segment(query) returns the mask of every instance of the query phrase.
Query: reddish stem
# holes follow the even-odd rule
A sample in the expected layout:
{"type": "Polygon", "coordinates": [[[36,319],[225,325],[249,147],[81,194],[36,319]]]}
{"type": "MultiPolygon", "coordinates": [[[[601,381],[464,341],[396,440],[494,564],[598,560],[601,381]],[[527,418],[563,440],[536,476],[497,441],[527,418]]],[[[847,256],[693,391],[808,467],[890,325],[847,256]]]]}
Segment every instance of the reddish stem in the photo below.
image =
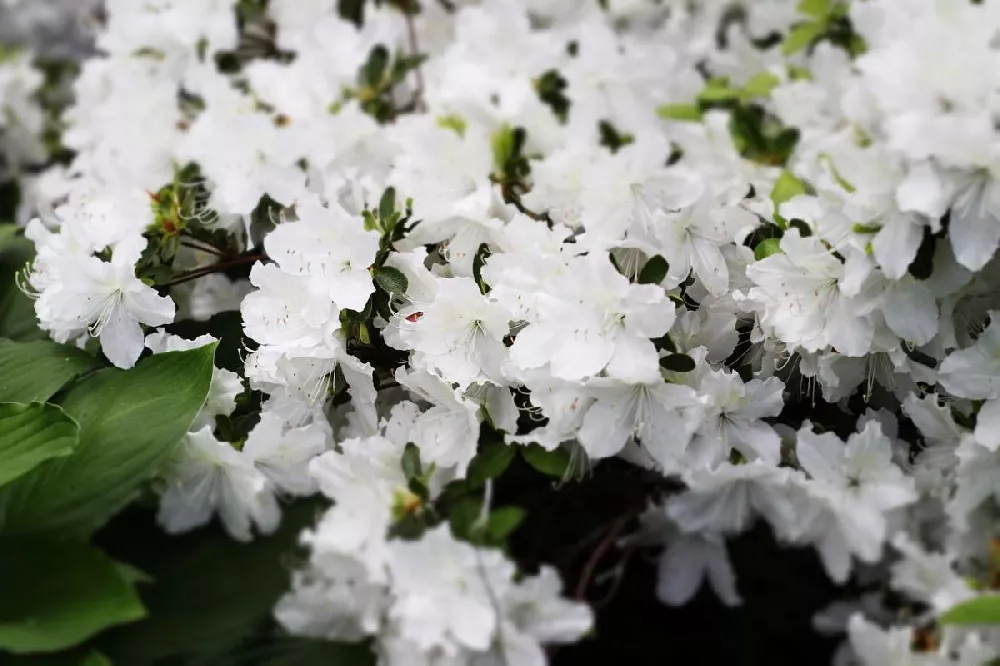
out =
{"type": "Polygon", "coordinates": [[[598,565],[610,549],[618,535],[622,532],[630,521],[640,512],[642,508],[636,508],[629,511],[617,518],[608,530],[604,537],[594,550],[583,567],[574,595],[577,600],[585,601],[588,588],[598,565]]]}
{"type": "Polygon", "coordinates": [[[212,265],[195,268],[178,275],[164,283],[157,285],[159,287],[171,287],[207,275],[224,271],[230,268],[255,262],[268,258],[263,254],[253,254],[237,257],[226,261],[222,261],[212,265]]]}

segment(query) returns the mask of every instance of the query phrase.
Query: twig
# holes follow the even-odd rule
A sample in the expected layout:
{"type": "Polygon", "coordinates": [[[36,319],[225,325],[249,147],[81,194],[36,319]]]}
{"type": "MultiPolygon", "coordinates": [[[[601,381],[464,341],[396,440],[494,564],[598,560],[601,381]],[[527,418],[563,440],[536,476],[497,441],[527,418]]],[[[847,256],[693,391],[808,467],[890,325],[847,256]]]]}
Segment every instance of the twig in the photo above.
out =
{"type": "Polygon", "coordinates": [[[251,254],[216,263],[208,266],[202,266],[180,274],[169,280],[155,286],[159,287],[170,287],[179,284],[211,274],[221,272],[230,268],[255,262],[267,258],[262,254],[251,254]]]}
{"type": "Polygon", "coordinates": [[[225,257],[228,256],[216,248],[205,245],[201,245],[192,241],[185,240],[180,242],[180,245],[188,248],[207,253],[220,257],[225,257]]]}
{"type": "Polygon", "coordinates": [[[593,603],[594,609],[600,609],[607,605],[617,594],[620,589],[625,576],[625,572],[632,557],[635,552],[634,546],[627,546],[620,561],[611,571],[612,577],[612,583],[610,588],[606,594],[600,599],[593,603]]]}
{"type": "Polygon", "coordinates": [[[641,506],[630,510],[616,519],[583,567],[574,595],[577,600],[585,601],[586,593],[597,567],[618,536],[631,520],[641,511],[641,506]]]}
{"type": "Polygon", "coordinates": [[[491,177],[492,182],[500,185],[501,189],[501,194],[505,203],[513,205],[519,212],[534,220],[538,221],[545,222],[551,226],[552,222],[548,214],[540,214],[533,211],[524,206],[520,199],[520,196],[514,191],[510,184],[496,177],[491,177]]]}
{"type": "MultiPolygon", "coordinates": [[[[403,13],[404,13],[410,52],[415,57],[420,55],[418,39],[414,17],[415,12],[413,5],[416,3],[409,2],[403,13]]],[[[416,84],[416,89],[413,104],[418,112],[426,112],[426,106],[424,98],[424,81],[422,73],[422,67],[418,64],[414,69],[416,84]]]]}

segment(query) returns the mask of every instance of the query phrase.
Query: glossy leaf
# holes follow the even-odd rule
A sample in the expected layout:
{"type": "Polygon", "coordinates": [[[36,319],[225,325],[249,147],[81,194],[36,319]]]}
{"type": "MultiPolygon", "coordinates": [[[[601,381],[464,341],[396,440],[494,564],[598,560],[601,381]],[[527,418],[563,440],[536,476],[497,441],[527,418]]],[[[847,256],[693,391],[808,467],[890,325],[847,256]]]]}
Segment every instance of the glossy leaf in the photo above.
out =
{"type": "Polygon", "coordinates": [[[10,340],[0,340],[0,401],[19,402],[46,401],[73,379],[103,366],[94,356],[76,348],[48,341],[18,342],[10,340]]]}
{"type": "Polygon", "coordinates": [[[0,532],[7,534],[55,534],[61,537],[85,536],[104,523],[131,500],[143,484],[153,476],[179,444],[205,401],[212,376],[215,344],[193,350],[160,354],[146,359],[130,370],[106,369],[75,385],[61,401],[62,408],[80,424],[80,443],[73,456],[49,461],[0,490],[0,532]]]}
{"type": "Polygon", "coordinates": [[[48,460],[70,455],[79,443],[79,427],[62,409],[54,405],[39,403],[26,404],[20,403],[0,403],[0,487],[16,479],[48,460]]]}
{"type": "Polygon", "coordinates": [[[16,653],[57,651],[79,644],[105,628],[139,619],[145,615],[144,608],[128,581],[123,577],[113,561],[88,544],[29,539],[2,539],[0,543],[0,621],[0,649],[16,653]]]}

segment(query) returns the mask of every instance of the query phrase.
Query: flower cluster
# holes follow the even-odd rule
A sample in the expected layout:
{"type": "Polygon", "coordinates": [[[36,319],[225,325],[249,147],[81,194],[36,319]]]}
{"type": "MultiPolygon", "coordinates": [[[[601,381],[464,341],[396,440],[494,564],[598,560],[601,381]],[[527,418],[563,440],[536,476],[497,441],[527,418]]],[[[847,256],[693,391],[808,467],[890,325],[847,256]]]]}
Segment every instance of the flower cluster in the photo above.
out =
{"type": "Polygon", "coordinates": [[[42,163],[47,156],[42,140],[45,118],[36,96],[42,85],[44,75],[33,66],[30,54],[22,52],[6,52],[0,48],[0,180],[5,181],[13,176],[22,174],[26,167],[42,163]]]}
{"type": "MultiPolygon", "coordinates": [[[[958,603],[990,596],[1000,563],[991,541],[1000,537],[1000,291],[1000,4],[967,0],[736,0],[724,2],[533,0],[334,2],[330,0],[108,0],[95,40],[99,54],[84,60],[62,121],[60,164],[21,180],[22,202],[37,255],[23,277],[41,326],[55,341],[98,348],[116,366],[129,369],[145,354],[200,347],[213,339],[177,337],[169,325],[240,313],[240,364],[216,370],[208,401],[171,464],[161,474],[160,523],[172,534],[218,519],[240,541],[278,528],[282,498],[324,495],[333,505],[301,538],[309,553],[275,615],[295,634],[371,643],[385,665],[546,664],[544,645],[577,641],[593,624],[588,607],[562,598],[557,570],[520,571],[504,544],[523,516],[515,506],[495,506],[493,491],[514,457],[580,485],[614,456],[654,477],[620,547],[655,549],[659,558],[658,597],[668,605],[684,605],[706,581],[727,606],[743,603],[725,541],[763,521],[782,544],[814,549],[831,581],[862,588],[866,602],[848,598],[816,619],[819,630],[848,634],[841,657],[865,664],[977,665],[1000,656],[997,635],[950,626],[941,616],[958,603]]],[[[43,161],[41,112],[29,100],[42,83],[26,55],[0,61],[0,149],[15,168],[43,161]]]]}

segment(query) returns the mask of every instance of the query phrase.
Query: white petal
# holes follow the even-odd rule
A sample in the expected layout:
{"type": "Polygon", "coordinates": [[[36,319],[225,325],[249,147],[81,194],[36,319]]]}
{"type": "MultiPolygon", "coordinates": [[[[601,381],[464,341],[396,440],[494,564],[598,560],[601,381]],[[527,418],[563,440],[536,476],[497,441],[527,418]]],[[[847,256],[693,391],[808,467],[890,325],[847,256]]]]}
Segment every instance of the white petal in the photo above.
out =
{"type": "Polygon", "coordinates": [[[975,432],[975,438],[977,442],[991,451],[996,451],[1000,446],[1000,400],[994,399],[986,402],[982,407],[978,415],[975,432]]]}
{"type": "Polygon", "coordinates": [[[935,395],[930,395],[920,398],[911,393],[904,401],[902,405],[903,412],[912,420],[924,437],[932,442],[953,444],[959,440],[961,433],[948,407],[943,405],[939,405],[935,395]]]}
{"type": "Polygon", "coordinates": [[[910,215],[892,215],[876,236],[872,242],[872,251],[885,276],[891,279],[897,279],[906,274],[909,266],[915,257],[923,237],[923,226],[910,215]]]}
{"type": "Polygon", "coordinates": [[[869,351],[874,335],[874,326],[868,318],[857,314],[854,306],[849,299],[837,298],[831,304],[827,315],[827,337],[830,345],[843,355],[856,357],[865,355],[869,351]]]}
{"type": "Polygon", "coordinates": [[[696,238],[690,243],[692,268],[695,274],[702,282],[711,295],[718,297],[726,293],[729,285],[729,274],[725,259],[718,247],[710,242],[696,238]]]}
{"type": "Polygon", "coordinates": [[[900,210],[918,212],[931,219],[937,219],[943,216],[946,209],[946,202],[943,184],[935,169],[930,162],[924,162],[911,168],[905,179],[898,186],[896,192],[896,199],[900,210]]]}
{"type": "Polygon", "coordinates": [[[363,310],[375,288],[370,275],[366,270],[358,271],[352,270],[336,276],[330,279],[328,285],[329,296],[340,308],[358,311],[363,310]]]}
{"type": "Polygon", "coordinates": [[[657,598],[664,603],[671,606],[682,606],[692,599],[704,580],[707,564],[703,550],[699,545],[699,538],[682,536],[668,546],[661,555],[658,566],[658,578],[656,590],[657,598]]]}
{"type": "Polygon", "coordinates": [[[144,285],[139,290],[127,293],[124,297],[124,305],[138,321],[149,326],[160,326],[174,322],[176,307],[173,301],[169,297],[161,296],[150,287],[144,285]]]}
{"type": "Polygon", "coordinates": [[[748,459],[760,459],[776,465],[780,460],[780,438],[777,434],[768,424],[759,421],[738,425],[727,424],[723,426],[727,431],[727,441],[748,459]]]}
{"type": "Polygon", "coordinates": [[[133,367],[144,349],[144,337],[142,329],[138,321],[133,318],[120,304],[111,315],[100,334],[100,339],[102,351],[115,366],[125,369],[133,367]]]}
{"type": "Polygon", "coordinates": [[[708,579],[715,593],[724,604],[731,607],[741,605],[743,601],[737,590],[735,573],[732,567],[725,544],[721,543],[714,547],[706,554],[708,579]]]}
{"type": "Polygon", "coordinates": [[[804,470],[814,479],[837,485],[841,484],[843,480],[843,469],[845,450],[845,445],[834,433],[828,433],[816,434],[812,432],[811,425],[807,422],[798,433],[796,449],[798,460],[804,470]]]}
{"type": "Polygon", "coordinates": [[[840,585],[846,582],[851,570],[851,556],[842,536],[837,530],[830,530],[816,545],[818,553],[831,579],[840,585]]]}
{"type": "Polygon", "coordinates": [[[918,281],[908,277],[895,284],[887,293],[883,301],[883,314],[890,329],[906,341],[919,346],[929,343],[938,332],[939,322],[939,314],[936,301],[932,293],[918,281]]]}
{"type": "Polygon", "coordinates": [[[590,457],[598,459],[615,455],[623,448],[631,435],[635,425],[634,418],[628,411],[628,405],[623,396],[609,397],[599,400],[590,407],[584,416],[582,425],[578,433],[578,439],[590,457]]]}
{"type": "Polygon", "coordinates": [[[571,381],[577,381],[595,375],[603,369],[612,358],[615,348],[613,343],[606,337],[591,331],[581,331],[574,335],[568,335],[557,348],[551,351],[550,364],[552,375],[560,379],[571,381]]]}
{"type": "Polygon", "coordinates": [[[1000,241],[1000,214],[992,204],[993,194],[989,191],[996,187],[987,183],[972,183],[956,199],[952,206],[949,235],[955,256],[959,263],[971,270],[978,271],[991,259],[1000,241]]]}
{"type": "Polygon", "coordinates": [[[606,368],[609,376],[631,383],[643,383],[657,380],[660,375],[657,352],[654,345],[650,340],[624,333],[615,337],[614,352],[606,368]]]}

